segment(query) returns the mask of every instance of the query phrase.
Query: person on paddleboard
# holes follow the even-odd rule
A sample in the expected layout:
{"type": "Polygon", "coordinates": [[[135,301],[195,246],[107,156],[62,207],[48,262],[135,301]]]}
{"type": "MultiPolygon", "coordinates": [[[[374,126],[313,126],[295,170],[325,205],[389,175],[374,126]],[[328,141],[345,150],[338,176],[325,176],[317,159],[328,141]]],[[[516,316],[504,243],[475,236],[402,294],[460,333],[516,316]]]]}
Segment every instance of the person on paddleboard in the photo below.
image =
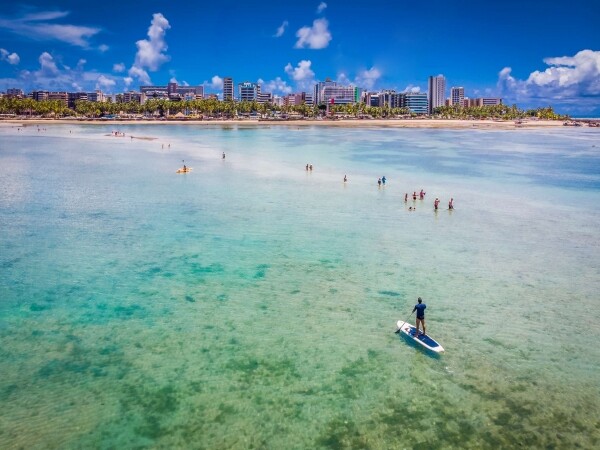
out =
{"type": "Polygon", "coordinates": [[[412,312],[417,311],[416,320],[416,328],[415,337],[419,336],[419,330],[420,324],[423,330],[421,334],[426,335],[426,332],[424,312],[426,308],[426,304],[422,303],[422,298],[418,296],[418,304],[415,305],[412,312]]]}

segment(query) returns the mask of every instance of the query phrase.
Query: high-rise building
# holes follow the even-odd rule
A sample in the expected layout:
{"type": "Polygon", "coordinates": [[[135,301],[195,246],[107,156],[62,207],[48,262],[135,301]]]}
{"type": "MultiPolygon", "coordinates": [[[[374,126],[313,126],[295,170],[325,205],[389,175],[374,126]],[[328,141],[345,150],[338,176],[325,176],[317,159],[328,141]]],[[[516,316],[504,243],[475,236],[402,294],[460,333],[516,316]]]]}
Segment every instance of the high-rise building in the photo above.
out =
{"type": "Polygon", "coordinates": [[[166,99],[177,100],[187,98],[185,97],[191,98],[192,93],[195,98],[199,97],[202,98],[204,93],[204,86],[180,86],[175,82],[171,82],[164,86],[154,86],[148,85],[140,86],[140,92],[144,94],[149,99],[166,99]]]}
{"type": "Polygon", "coordinates": [[[324,82],[320,82],[315,85],[313,102],[318,105],[327,103],[346,104],[359,102],[361,90],[353,86],[343,86],[327,78],[324,82]]]}
{"type": "Polygon", "coordinates": [[[96,90],[92,93],[88,93],[87,96],[87,100],[91,102],[104,102],[105,100],[104,95],[101,90],[96,90]]]}
{"type": "Polygon", "coordinates": [[[227,77],[223,78],[223,101],[233,101],[234,99],[234,90],[233,79],[230,77],[227,77]]]}
{"type": "Polygon", "coordinates": [[[420,114],[428,114],[429,109],[428,106],[428,93],[406,93],[404,96],[405,103],[403,106],[409,109],[411,113],[420,114]]]}
{"type": "Polygon", "coordinates": [[[88,101],[88,94],[84,92],[69,92],[68,95],[68,107],[72,109],[74,109],[77,101],[88,101]]]}
{"type": "Polygon", "coordinates": [[[464,102],[464,88],[462,87],[452,87],[451,89],[450,104],[452,106],[458,105],[459,106],[463,106],[464,102]]]}
{"type": "Polygon", "coordinates": [[[22,98],[24,97],[24,93],[22,89],[18,88],[8,88],[6,94],[9,97],[22,98]]]}
{"type": "Polygon", "coordinates": [[[428,113],[431,114],[436,107],[444,106],[445,98],[446,81],[444,76],[440,74],[441,75],[435,76],[430,76],[428,82],[428,113]]]}
{"type": "Polygon", "coordinates": [[[238,83],[238,97],[239,101],[256,101],[260,92],[260,88],[257,84],[249,82],[238,83]]]}

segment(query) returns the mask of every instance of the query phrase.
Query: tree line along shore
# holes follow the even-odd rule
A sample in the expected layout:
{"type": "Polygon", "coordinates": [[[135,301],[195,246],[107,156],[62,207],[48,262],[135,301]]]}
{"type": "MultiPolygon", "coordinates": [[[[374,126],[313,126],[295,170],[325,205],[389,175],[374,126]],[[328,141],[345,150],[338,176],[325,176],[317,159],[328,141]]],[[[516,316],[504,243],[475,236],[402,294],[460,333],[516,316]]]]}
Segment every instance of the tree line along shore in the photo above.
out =
{"type": "Polygon", "coordinates": [[[364,119],[427,118],[465,120],[519,120],[528,119],[551,120],[570,120],[569,116],[558,114],[550,107],[523,110],[514,105],[496,105],[473,107],[445,106],[436,108],[431,116],[418,115],[405,108],[392,108],[388,106],[370,106],[363,103],[356,103],[324,106],[302,104],[280,106],[269,103],[227,101],[223,102],[215,99],[206,99],[182,101],[173,101],[162,99],[151,99],[142,104],[135,102],[124,103],[76,101],[73,108],[69,108],[63,101],[57,100],[38,101],[28,98],[2,97],[0,101],[0,118],[31,118],[114,119],[154,119],[158,118],[188,120],[251,118],[271,120],[312,119],[321,118],[364,119]]]}

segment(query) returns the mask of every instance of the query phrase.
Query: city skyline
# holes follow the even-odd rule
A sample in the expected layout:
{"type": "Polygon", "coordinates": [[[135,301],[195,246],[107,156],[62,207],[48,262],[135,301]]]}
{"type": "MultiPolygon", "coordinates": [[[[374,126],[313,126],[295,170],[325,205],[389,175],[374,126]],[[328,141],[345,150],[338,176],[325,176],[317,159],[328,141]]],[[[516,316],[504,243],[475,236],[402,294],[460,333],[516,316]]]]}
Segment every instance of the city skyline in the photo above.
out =
{"type": "Polygon", "coordinates": [[[331,0],[326,2],[304,1],[291,4],[264,2],[259,5],[233,1],[226,7],[209,4],[178,6],[149,0],[142,5],[109,3],[84,5],[74,1],[35,1],[2,6],[0,17],[0,92],[10,88],[85,91],[100,89],[111,94],[136,89],[145,84],[164,84],[173,80],[182,85],[203,85],[206,93],[223,93],[223,78],[232,77],[236,86],[245,81],[262,84],[262,91],[282,95],[303,91],[311,92],[314,84],[327,78],[369,90],[427,91],[428,77],[445,74],[447,98],[453,86],[465,87],[465,97],[503,97],[507,104],[516,103],[522,107],[554,106],[557,111],[573,115],[600,115],[600,40],[594,27],[600,16],[600,5],[577,0],[570,3],[571,19],[566,21],[564,3],[556,1],[544,2],[543,7],[511,0],[487,6],[469,0],[449,2],[432,0],[421,6],[402,2],[391,5],[381,0],[365,2],[331,0]]]}

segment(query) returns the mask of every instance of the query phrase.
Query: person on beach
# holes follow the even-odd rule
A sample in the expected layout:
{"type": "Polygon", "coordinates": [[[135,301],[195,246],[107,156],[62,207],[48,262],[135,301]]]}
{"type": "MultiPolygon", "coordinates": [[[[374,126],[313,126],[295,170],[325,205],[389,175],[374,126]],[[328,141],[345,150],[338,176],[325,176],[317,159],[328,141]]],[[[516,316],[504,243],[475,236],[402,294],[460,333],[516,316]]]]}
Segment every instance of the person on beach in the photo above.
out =
{"type": "Polygon", "coordinates": [[[413,193],[413,201],[416,201],[417,195],[415,190],[413,193]]]}
{"type": "Polygon", "coordinates": [[[385,185],[386,183],[386,178],[384,175],[381,180],[382,180],[382,184],[385,185]]]}
{"type": "Polygon", "coordinates": [[[223,152],[222,157],[222,159],[225,159],[226,157],[225,152],[223,152]]]}
{"type": "Polygon", "coordinates": [[[407,203],[408,195],[409,194],[405,193],[404,202],[407,203]]]}
{"type": "Polygon", "coordinates": [[[378,186],[381,187],[382,181],[382,179],[380,178],[378,178],[378,186]]]}
{"type": "Polygon", "coordinates": [[[424,193],[423,189],[421,189],[420,194],[420,200],[423,200],[425,195],[425,191],[424,193]]]}
{"type": "Polygon", "coordinates": [[[309,166],[309,170],[312,171],[313,169],[313,167],[311,163],[309,166]]]}
{"type": "Polygon", "coordinates": [[[449,202],[448,207],[449,210],[453,210],[453,198],[451,198],[449,202]]]}
{"type": "Polygon", "coordinates": [[[343,181],[346,182],[347,182],[347,177],[345,174],[344,177],[343,181]]]}
{"type": "Polygon", "coordinates": [[[439,198],[436,198],[434,202],[434,210],[436,211],[438,210],[439,202],[439,198]]]}
{"type": "Polygon", "coordinates": [[[422,303],[422,298],[418,296],[418,304],[415,305],[412,312],[417,311],[416,320],[416,326],[415,337],[419,336],[419,328],[421,325],[422,331],[422,335],[425,336],[426,332],[424,312],[426,308],[426,304],[422,303]]]}
{"type": "Polygon", "coordinates": [[[309,164],[306,164],[306,171],[309,171],[309,164]]]}

